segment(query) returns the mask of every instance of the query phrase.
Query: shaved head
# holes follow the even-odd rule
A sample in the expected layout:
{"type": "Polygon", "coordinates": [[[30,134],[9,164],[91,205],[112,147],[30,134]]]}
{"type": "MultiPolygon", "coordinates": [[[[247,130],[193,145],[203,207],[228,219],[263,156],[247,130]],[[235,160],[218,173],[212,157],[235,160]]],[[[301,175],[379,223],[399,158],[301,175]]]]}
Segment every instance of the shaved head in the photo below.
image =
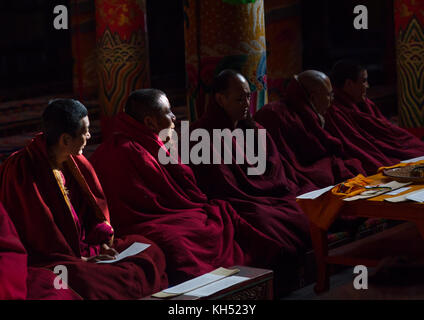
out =
{"type": "Polygon", "coordinates": [[[307,90],[311,90],[320,89],[324,86],[326,86],[326,82],[330,81],[327,75],[322,72],[314,70],[307,70],[297,75],[298,79],[307,90]]]}
{"type": "Polygon", "coordinates": [[[230,69],[226,69],[226,70],[221,71],[214,79],[212,86],[212,90],[213,94],[218,93],[222,93],[227,92],[231,85],[234,81],[238,81],[248,83],[245,77],[240,73],[234,70],[230,69]]]}
{"type": "Polygon", "coordinates": [[[313,70],[307,70],[297,75],[296,78],[306,92],[308,98],[313,107],[316,111],[322,115],[327,111],[331,104],[333,93],[331,82],[328,76],[324,73],[319,71],[313,70]]]}
{"type": "Polygon", "coordinates": [[[237,71],[229,69],[226,69],[218,74],[214,79],[212,91],[216,102],[227,114],[233,122],[244,120],[250,117],[249,112],[251,92],[249,84],[245,77],[237,71]]]}
{"type": "Polygon", "coordinates": [[[174,122],[176,119],[175,115],[172,113],[169,101],[165,93],[161,90],[149,88],[151,89],[141,89],[134,91],[129,95],[124,111],[127,114],[139,122],[152,130],[155,134],[163,134],[162,138],[164,142],[170,139],[172,134],[172,131],[175,127],[174,122]],[[165,133],[161,133],[162,129],[167,131],[165,133]]]}
{"type": "Polygon", "coordinates": [[[127,100],[126,105],[124,109],[125,113],[126,113],[140,122],[144,122],[144,118],[147,116],[154,116],[159,114],[161,110],[162,104],[162,99],[166,96],[164,92],[160,90],[156,89],[152,89],[141,89],[133,91],[129,96],[127,100]]]}

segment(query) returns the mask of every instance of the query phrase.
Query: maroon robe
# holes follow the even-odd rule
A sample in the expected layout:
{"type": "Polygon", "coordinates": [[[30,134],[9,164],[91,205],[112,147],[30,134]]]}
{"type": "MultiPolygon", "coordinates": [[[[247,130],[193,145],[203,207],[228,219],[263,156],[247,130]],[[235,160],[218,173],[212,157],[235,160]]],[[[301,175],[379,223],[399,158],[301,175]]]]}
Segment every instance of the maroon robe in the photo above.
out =
{"type": "Polygon", "coordinates": [[[118,234],[122,235],[135,233],[145,235],[157,243],[163,250],[167,259],[167,271],[171,283],[175,283],[195,277],[221,266],[228,267],[236,264],[269,267],[276,256],[279,248],[278,244],[251,226],[239,216],[227,202],[220,200],[209,201],[197,186],[192,170],[182,163],[164,165],[159,162],[158,151],[162,148],[166,150],[158,135],[128,115],[121,113],[115,119],[114,132],[111,137],[100,145],[90,159],[97,173],[106,193],[111,213],[111,218],[118,234]]]}
{"type": "Polygon", "coordinates": [[[57,289],[54,286],[55,278],[58,276],[50,270],[45,268],[36,267],[28,267],[27,292],[26,300],[82,300],[82,297],[77,293],[68,285],[66,290],[65,288],[57,289]]]}
{"type": "Polygon", "coordinates": [[[10,156],[0,167],[0,198],[8,212],[28,253],[28,262],[30,267],[41,267],[52,269],[59,264],[68,268],[68,285],[84,298],[91,299],[131,299],[146,296],[167,286],[164,255],[154,243],[139,235],[131,235],[121,239],[115,239],[113,246],[120,252],[136,241],[151,244],[149,248],[135,256],[126,259],[115,264],[98,264],[85,262],[81,259],[82,239],[85,246],[95,247],[110,240],[110,229],[104,227],[109,225],[109,214],[107,204],[101,187],[93,168],[84,156],[70,156],[65,165],[64,173],[68,177],[67,186],[71,195],[71,203],[68,201],[58,183],[49,164],[44,136],[40,134],[23,149],[10,156]],[[77,228],[77,222],[72,213],[73,206],[83,229],[77,228]]]}
{"type": "Polygon", "coordinates": [[[336,89],[335,92],[335,100],[333,105],[326,116],[332,124],[331,131],[340,138],[347,140],[351,139],[352,143],[362,144],[358,138],[352,137],[352,132],[358,134],[372,146],[372,150],[369,146],[363,148],[377,158],[375,149],[386,157],[384,159],[379,158],[382,165],[387,166],[395,164],[400,161],[421,156],[424,156],[424,142],[420,140],[405,130],[393,124],[384,117],[378,108],[371,100],[367,99],[364,103],[358,104],[353,103],[347,95],[336,89]]]}
{"type": "MultiPolygon", "coordinates": [[[[210,198],[228,200],[239,214],[254,226],[279,243],[287,254],[295,257],[309,245],[309,230],[307,218],[297,204],[294,195],[295,190],[291,189],[292,184],[288,180],[278,152],[270,136],[266,134],[266,172],[261,175],[247,175],[248,165],[245,153],[244,156],[244,164],[236,164],[236,150],[241,150],[236,138],[232,137],[232,164],[224,164],[224,157],[221,153],[221,164],[201,164],[197,165],[191,164],[199,185],[210,198]]],[[[217,152],[217,147],[212,144],[213,129],[232,129],[233,124],[223,109],[212,103],[204,115],[190,126],[190,130],[201,128],[209,131],[211,142],[210,154],[217,152]]],[[[244,131],[251,128],[241,123],[239,127],[244,131]]]]}
{"type": "Polygon", "coordinates": [[[17,234],[14,226],[0,202],[0,300],[11,299],[25,299],[50,300],[54,299],[65,300],[77,300],[81,298],[71,288],[58,290],[54,288],[54,280],[56,276],[52,271],[40,268],[27,267],[27,254],[17,234]]]}
{"type": "MultiPolygon", "coordinates": [[[[327,132],[321,125],[320,119],[309,104],[304,92],[296,80],[292,79],[288,86],[286,96],[283,101],[270,103],[259,110],[255,115],[255,120],[265,127],[274,140],[283,159],[287,162],[300,174],[304,176],[313,183],[315,189],[333,185],[355,176],[360,173],[366,174],[359,160],[347,154],[341,141],[327,132]]],[[[309,191],[301,186],[299,193],[309,191]]]]}
{"type": "Polygon", "coordinates": [[[339,108],[334,105],[332,105],[325,115],[326,124],[325,129],[332,135],[338,138],[342,141],[345,151],[354,157],[361,160],[362,165],[367,175],[372,175],[376,173],[379,167],[393,165],[399,162],[398,160],[392,159],[384,154],[373,142],[363,136],[360,132],[362,129],[354,125],[354,120],[349,113],[345,113],[339,108]]]}
{"type": "Polygon", "coordinates": [[[25,249],[20,241],[15,229],[1,203],[0,204],[0,300],[9,299],[25,299],[26,297],[27,289],[26,282],[28,274],[27,267],[27,255],[25,249]]]}

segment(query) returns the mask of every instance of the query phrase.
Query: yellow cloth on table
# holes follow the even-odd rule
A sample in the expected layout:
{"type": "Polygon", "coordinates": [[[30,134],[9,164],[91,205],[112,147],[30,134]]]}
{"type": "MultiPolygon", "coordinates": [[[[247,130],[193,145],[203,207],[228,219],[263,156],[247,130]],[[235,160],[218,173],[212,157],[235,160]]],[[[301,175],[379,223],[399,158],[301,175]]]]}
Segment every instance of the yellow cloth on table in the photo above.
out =
{"type": "Polygon", "coordinates": [[[365,186],[369,185],[373,180],[369,178],[364,177],[361,173],[353,178],[350,179],[335,186],[331,191],[334,195],[341,196],[344,198],[351,197],[361,193],[366,190],[365,186]]]}
{"type": "Polygon", "coordinates": [[[304,212],[307,214],[310,221],[322,229],[327,230],[334,221],[344,203],[342,199],[356,195],[366,190],[365,186],[370,184],[373,180],[365,177],[361,174],[357,175],[357,176],[337,185],[331,189],[331,192],[327,192],[315,199],[297,199],[298,203],[304,212]]]}
{"type": "MultiPolygon", "coordinates": [[[[402,163],[389,167],[381,167],[376,175],[365,177],[360,174],[355,177],[337,185],[330,192],[326,192],[316,199],[296,199],[299,205],[308,217],[311,222],[322,230],[327,230],[341,212],[350,211],[352,208],[358,212],[363,212],[366,210],[385,210],[384,216],[394,216],[401,211],[405,214],[408,214],[409,210],[416,210],[417,203],[411,203],[397,204],[384,202],[384,199],[391,196],[384,194],[365,200],[354,201],[355,203],[343,201],[343,199],[354,196],[363,192],[366,185],[375,185],[393,180],[388,177],[383,175],[383,170],[411,165],[424,164],[424,161],[419,161],[412,163],[402,163]]],[[[408,192],[416,191],[423,188],[424,186],[412,184],[408,192]]]]}

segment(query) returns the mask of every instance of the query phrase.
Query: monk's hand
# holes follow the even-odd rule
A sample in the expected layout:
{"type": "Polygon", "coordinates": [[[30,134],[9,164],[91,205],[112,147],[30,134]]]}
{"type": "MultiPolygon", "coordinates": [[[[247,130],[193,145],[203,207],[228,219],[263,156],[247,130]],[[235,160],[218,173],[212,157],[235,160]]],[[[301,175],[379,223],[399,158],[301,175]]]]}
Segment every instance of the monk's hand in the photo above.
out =
{"type": "Polygon", "coordinates": [[[100,254],[102,255],[106,255],[113,256],[114,258],[119,254],[116,250],[105,243],[103,243],[100,248],[100,254]]]}
{"type": "Polygon", "coordinates": [[[89,257],[81,257],[82,260],[86,262],[95,263],[101,261],[108,260],[112,260],[116,259],[116,257],[111,255],[104,254],[100,254],[100,255],[89,257]]]}

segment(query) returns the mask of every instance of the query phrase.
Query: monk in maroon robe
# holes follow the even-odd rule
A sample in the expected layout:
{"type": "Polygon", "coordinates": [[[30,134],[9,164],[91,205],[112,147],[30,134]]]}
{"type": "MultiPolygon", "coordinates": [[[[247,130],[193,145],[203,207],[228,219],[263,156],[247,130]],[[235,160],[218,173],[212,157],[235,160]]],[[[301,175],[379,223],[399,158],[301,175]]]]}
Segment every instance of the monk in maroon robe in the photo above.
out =
{"type": "Polygon", "coordinates": [[[89,122],[86,108],[78,101],[67,99],[59,99],[51,102],[43,113],[44,133],[38,135],[23,149],[11,155],[0,167],[0,197],[14,224],[28,255],[28,263],[30,267],[41,267],[53,270],[57,266],[66,266],[69,286],[83,298],[92,299],[129,299],[140,298],[167,287],[167,280],[163,253],[154,243],[139,235],[130,235],[121,239],[114,239],[114,231],[109,222],[109,213],[105,197],[100,184],[92,166],[81,154],[89,136],[89,122]],[[135,242],[150,244],[148,248],[140,253],[116,263],[104,264],[96,264],[97,261],[115,259],[117,252],[125,249],[135,242]]]}
{"type": "Polygon", "coordinates": [[[100,145],[90,159],[98,175],[106,194],[117,235],[142,234],[156,242],[163,250],[167,259],[167,273],[171,283],[177,283],[211,271],[219,267],[228,267],[236,264],[271,267],[279,252],[280,245],[250,225],[236,213],[229,203],[221,200],[208,201],[206,196],[198,187],[193,173],[189,166],[182,164],[177,154],[175,163],[162,163],[158,155],[160,151],[170,156],[161,138],[166,142],[174,125],[175,117],[171,111],[168,99],[162,91],[154,89],[136,90],[129,96],[125,111],[116,117],[112,136],[100,145]],[[161,131],[165,133],[164,137],[158,137],[161,131]]]}
{"type": "MultiPolygon", "coordinates": [[[[325,131],[326,123],[324,116],[331,104],[332,96],[332,87],[328,77],[321,72],[310,70],[295,76],[289,83],[285,99],[266,105],[255,114],[255,120],[265,127],[272,137],[283,159],[294,167],[298,173],[304,176],[311,181],[316,189],[339,183],[360,173],[365,173],[360,160],[347,153],[341,141],[325,131]]],[[[301,187],[299,194],[308,191],[301,187]]]]}
{"type": "MultiPolygon", "coordinates": [[[[211,199],[226,199],[244,219],[280,244],[285,252],[281,268],[286,268],[285,275],[292,278],[297,264],[305,249],[309,247],[309,230],[307,218],[297,204],[294,195],[296,190],[286,176],[286,172],[277,149],[271,137],[264,132],[263,128],[251,119],[249,111],[250,99],[250,90],[247,80],[240,74],[232,70],[223,70],[214,81],[214,87],[213,100],[205,114],[190,126],[191,133],[198,129],[205,130],[209,133],[211,142],[209,153],[219,159],[209,163],[191,164],[199,185],[211,199]],[[234,135],[229,139],[224,136],[216,141],[214,136],[219,132],[238,132],[247,139],[242,142],[234,135]],[[230,161],[226,161],[225,150],[230,150],[230,161]],[[253,157],[249,157],[249,153],[254,154],[259,158],[256,164],[253,157]],[[253,143],[246,138],[252,134],[255,138],[253,143]]],[[[192,153],[196,145],[192,144],[192,153]]]]}
{"type": "Polygon", "coordinates": [[[329,132],[347,143],[353,144],[367,152],[370,157],[374,157],[376,161],[374,166],[367,170],[370,174],[375,173],[375,169],[379,166],[389,166],[404,160],[421,156],[424,156],[424,142],[420,140],[405,130],[395,125],[385,118],[379,109],[371,100],[367,98],[367,90],[369,87],[367,70],[354,61],[346,60],[342,60],[335,64],[332,71],[332,80],[335,87],[335,99],[333,105],[326,114],[327,128],[329,132]]]}

